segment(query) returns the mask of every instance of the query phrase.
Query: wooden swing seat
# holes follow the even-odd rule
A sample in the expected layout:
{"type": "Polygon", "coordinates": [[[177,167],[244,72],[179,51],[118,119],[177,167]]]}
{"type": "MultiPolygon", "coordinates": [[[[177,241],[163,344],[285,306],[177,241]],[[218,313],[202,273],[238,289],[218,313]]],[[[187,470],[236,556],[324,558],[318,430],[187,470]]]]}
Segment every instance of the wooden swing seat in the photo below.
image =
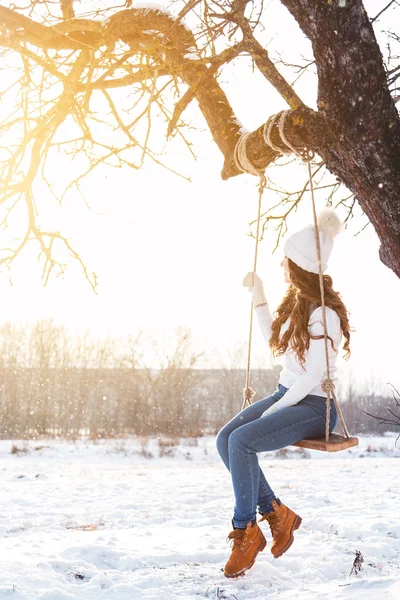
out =
{"type": "Polygon", "coordinates": [[[291,445],[304,448],[329,452],[335,452],[344,450],[358,445],[359,441],[357,437],[353,437],[347,438],[346,436],[334,433],[331,433],[328,442],[325,441],[325,437],[301,440],[291,445]]]}

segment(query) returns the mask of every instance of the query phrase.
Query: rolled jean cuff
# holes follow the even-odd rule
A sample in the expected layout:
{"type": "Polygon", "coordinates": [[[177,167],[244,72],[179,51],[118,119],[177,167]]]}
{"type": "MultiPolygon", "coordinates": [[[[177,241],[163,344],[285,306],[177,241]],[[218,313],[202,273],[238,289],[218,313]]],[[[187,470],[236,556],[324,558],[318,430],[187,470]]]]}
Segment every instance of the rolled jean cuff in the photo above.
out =
{"type": "Polygon", "coordinates": [[[234,519],[232,521],[234,527],[236,528],[245,529],[249,521],[253,521],[257,519],[250,519],[247,521],[238,521],[234,519]]]}
{"type": "Polygon", "coordinates": [[[272,501],[276,500],[277,499],[276,496],[274,496],[268,501],[269,500],[262,502],[264,503],[260,504],[258,509],[260,514],[265,514],[273,511],[272,501]]]}

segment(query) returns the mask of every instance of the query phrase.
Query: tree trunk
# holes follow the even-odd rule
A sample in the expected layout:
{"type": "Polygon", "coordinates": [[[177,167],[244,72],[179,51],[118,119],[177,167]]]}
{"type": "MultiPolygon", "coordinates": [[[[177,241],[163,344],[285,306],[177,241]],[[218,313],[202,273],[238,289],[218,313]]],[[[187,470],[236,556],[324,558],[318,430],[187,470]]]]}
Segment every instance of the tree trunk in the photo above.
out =
{"type": "Polygon", "coordinates": [[[322,2],[314,0],[282,0],[312,44],[318,72],[318,103],[319,113],[332,135],[329,144],[317,150],[325,161],[330,171],[338,176],[355,195],[361,207],[372,223],[381,242],[380,257],[383,263],[390,268],[400,277],[400,122],[396,108],[388,89],[382,56],[368,16],[360,0],[346,0],[343,6],[338,2],[322,2]]]}

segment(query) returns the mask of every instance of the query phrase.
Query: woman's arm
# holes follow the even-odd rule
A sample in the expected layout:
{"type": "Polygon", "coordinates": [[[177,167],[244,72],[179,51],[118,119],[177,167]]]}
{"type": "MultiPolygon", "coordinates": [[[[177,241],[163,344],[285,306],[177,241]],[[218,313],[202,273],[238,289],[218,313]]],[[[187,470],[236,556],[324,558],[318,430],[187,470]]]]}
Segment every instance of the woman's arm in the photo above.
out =
{"type": "Polygon", "coordinates": [[[255,313],[256,313],[260,329],[264,339],[269,346],[269,340],[272,334],[271,327],[273,320],[268,304],[264,303],[255,307],[255,313]]]}
{"type": "MultiPolygon", "coordinates": [[[[320,339],[311,339],[309,348],[306,354],[306,359],[303,365],[304,372],[279,401],[266,410],[263,415],[269,414],[279,409],[295,405],[308,395],[314,388],[320,384],[326,371],[326,360],[325,355],[324,338],[320,339]]],[[[339,339],[341,334],[340,325],[340,321],[336,313],[332,309],[327,309],[327,327],[328,335],[333,339],[339,339]]],[[[309,331],[312,336],[324,335],[321,313],[322,309],[316,309],[310,319],[309,331]]],[[[331,344],[330,339],[327,344],[331,344]]]]}
{"type": "Polygon", "coordinates": [[[269,340],[271,336],[271,327],[273,319],[269,309],[264,291],[263,283],[260,277],[259,277],[255,271],[247,273],[242,284],[248,288],[252,295],[254,307],[262,334],[267,344],[269,345],[269,340]]]}

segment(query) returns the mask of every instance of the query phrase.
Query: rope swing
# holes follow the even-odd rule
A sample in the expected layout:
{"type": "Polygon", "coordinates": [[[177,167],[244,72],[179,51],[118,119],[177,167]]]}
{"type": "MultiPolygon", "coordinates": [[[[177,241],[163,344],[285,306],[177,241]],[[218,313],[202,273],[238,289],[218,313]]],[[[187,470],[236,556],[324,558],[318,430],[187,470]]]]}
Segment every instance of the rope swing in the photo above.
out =
{"type": "MultiPolygon", "coordinates": [[[[234,153],[235,163],[239,170],[250,173],[259,177],[258,192],[258,209],[254,259],[253,270],[256,271],[257,267],[259,239],[259,235],[261,216],[261,209],[263,193],[267,185],[267,180],[264,172],[257,169],[248,158],[247,153],[247,141],[249,137],[250,133],[245,133],[239,139],[236,145],[234,153]]],[[[249,337],[247,358],[246,377],[245,387],[243,391],[243,399],[242,410],[251,404],[254,396],[255,392],[250,386],[250,373],[251,351],[252,341],[253,319],[253,303],[251,303],[249,325],[249,337]]]]}
{"type": "MultiPolygon", "coordinates": [[[[322,384],[323,391],[327,394],[326,403],[326,415],[325,438],[302,440],[292,445],[331,452],[345,449],[358,445],[358,439],[350,436],[345,423],[344,418],[336,397],[334,383],[330,375],[326,310],[319,231],[317,219],[314,186],[311,167],[311,162],[314,157],[314,152],[307,148],[297,148],[292,145],[285,134],[285,122],[290,110],[286,110],[269,117],[263,128],[263,137],[266,144],[273,150],[282,154],[294,154],[307,164],[314,223],[317,255],[319,271],[319,285],[320,289],[326,365],[326,377],[322,384]],[[332,397],[345,435],[329,434],[330,412],[330,401],[332,397]],[[272,129],[277,123],[281,145],[273,144],[271,137],[272,129]]],[[[256,167],[249,158],[247,152],[247,144],[250,134],[246,133],[239,138],[234,151],[235,164],[240,171],[249,173],[259,177],[258,194],[258,205],[257,226],[255,244],[254,267],[253,271],[256,272],[258,253],[259,236],[261,216],[261,204],[264,191],[267,186],[267,180],[264,172],[256,167]]],[[[242,410],[251,404],[255,393],[250,386],[250,374],[253,316],[253,303],[251,301],[249,336],[245,387],[243,391],[243,399],[242,410]]]]}

